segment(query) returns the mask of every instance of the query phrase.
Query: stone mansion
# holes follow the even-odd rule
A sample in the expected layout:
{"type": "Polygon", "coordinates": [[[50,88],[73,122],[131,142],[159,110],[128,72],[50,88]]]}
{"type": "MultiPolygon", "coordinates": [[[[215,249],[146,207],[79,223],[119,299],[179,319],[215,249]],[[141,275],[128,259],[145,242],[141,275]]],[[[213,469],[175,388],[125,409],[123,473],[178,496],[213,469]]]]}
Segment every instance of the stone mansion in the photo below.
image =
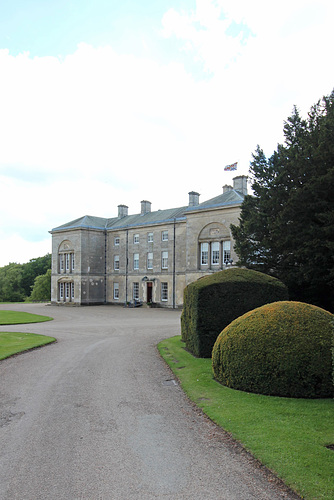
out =
{"type": "Polygon", "coordinates": [[[190,192],[188,206],[152,211],[150,201],[141,201],[141,213],[129,216],[127,205],[118,205],[118,216],[113,218],[103,218],[91,216],[85,216],[52,229],[52,266],[51,303],[58,304],[89,305],[94,304],[119,304],[123,305],[137,301],[156,304],[163,307],[176,308],[183,307],[183,291],[186,285],[202,276],[222,269],[236,261],[230,228],[230,224],[237,225],[243,199],[247,192],[247,176],[238,176],[233,179],[233,186],[224,186],[221,194],[200,204],[198,192],[190,192]]]}

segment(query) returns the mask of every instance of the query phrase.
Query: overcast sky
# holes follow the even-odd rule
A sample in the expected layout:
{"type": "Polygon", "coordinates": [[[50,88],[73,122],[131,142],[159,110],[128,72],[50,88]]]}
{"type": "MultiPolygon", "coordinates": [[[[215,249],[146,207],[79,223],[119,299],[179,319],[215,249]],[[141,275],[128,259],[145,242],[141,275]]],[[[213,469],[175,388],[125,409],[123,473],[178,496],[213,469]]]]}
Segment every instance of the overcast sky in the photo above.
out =
{"type": "Polygon", "coordinates": [[[276,3],[265,0],[60,0],[0,0],[0,266],[13,262],[23,263],[51,251],[51,229],[84,215],[115,217],[119,203],[129,205],[129,213],[140,213],[140,200],[150,200],[154,210],[188,205],[188,191],[198,191],[201,202],[220,194],[224,184],[231,184],[234,175],[247,175],[252,155],[258,143],[269,157],[282,139],[283,123],[296,104],[304,117],[315,102],[334,88],[333,37],[334,0],[282,0],[276,3]],[[224,165],[238,161],[237,172],[224,172],[224,165]]]}

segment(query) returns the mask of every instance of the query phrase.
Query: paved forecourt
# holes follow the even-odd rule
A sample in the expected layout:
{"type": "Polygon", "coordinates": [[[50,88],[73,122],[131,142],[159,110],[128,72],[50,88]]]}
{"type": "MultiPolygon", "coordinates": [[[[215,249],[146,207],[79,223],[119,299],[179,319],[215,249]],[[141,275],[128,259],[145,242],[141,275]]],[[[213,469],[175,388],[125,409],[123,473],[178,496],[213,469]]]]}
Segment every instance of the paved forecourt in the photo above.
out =
{"type": "Polygon", "coordinates": [[[33,304],[2,304],[0,309],[11,309],[52,316],[55,321],[27,325],[1,326],[0,331],[17,331],[38,333],[56,337],[58,342],[0,362],[0,500],[77,500],[149,499],[275,500],[293,498],[231,440],[190,403],[179,386],[167,383],[173,376],[157,352],[156,345],[160,340],[180,333],[180,311],[140,308],[130,309],[114,306],[62,307],[33,304]]]}

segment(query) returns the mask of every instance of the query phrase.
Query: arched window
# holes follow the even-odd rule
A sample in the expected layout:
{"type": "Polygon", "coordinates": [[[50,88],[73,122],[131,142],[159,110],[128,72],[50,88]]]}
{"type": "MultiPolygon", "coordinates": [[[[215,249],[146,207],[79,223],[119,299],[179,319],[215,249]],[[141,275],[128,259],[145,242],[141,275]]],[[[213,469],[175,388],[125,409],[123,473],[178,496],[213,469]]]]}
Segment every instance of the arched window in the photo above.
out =
{"type": "Polygon", "coordinates": [[[231,256],[231,238],[229,229],[224,224],[216,222],[212,222],[203,228],[200,233],[198,238],[199,248],[199,252],[198,265],[200,270],[215,270],[222,269],[231,256]]]}
{"type": "Polygon", "coordinates": [[[71,241],[65,240],[60,244],[58,252],[58,273],[63,274],[67,274],[75,272],[75,256],[74,247],[71,241]]]}

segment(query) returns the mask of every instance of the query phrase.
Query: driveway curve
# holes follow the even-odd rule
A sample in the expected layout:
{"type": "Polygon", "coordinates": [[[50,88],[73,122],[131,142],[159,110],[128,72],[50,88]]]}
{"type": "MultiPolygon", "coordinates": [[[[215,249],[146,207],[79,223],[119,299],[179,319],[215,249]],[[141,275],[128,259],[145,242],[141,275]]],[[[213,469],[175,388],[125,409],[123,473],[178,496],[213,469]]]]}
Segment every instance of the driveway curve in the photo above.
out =
{"type": "Polygon", "coordinates": [[[156,345],[160,340],[180,333],[180,312],[161,309],[126,309],[114,306],[74,307],[54,307],[43,305],[0,305],[0,308],[53,316],[54,322],[0,327],[1,331],[25,331],[57,337],[57,343],[4,360],[0,364],[0,500],[135,500],[140,499],[267,500],[293,499],[298,498],[266,471],[191,404],[178,385],[165,384],[173,376],[157,352],[156,345]]]}

